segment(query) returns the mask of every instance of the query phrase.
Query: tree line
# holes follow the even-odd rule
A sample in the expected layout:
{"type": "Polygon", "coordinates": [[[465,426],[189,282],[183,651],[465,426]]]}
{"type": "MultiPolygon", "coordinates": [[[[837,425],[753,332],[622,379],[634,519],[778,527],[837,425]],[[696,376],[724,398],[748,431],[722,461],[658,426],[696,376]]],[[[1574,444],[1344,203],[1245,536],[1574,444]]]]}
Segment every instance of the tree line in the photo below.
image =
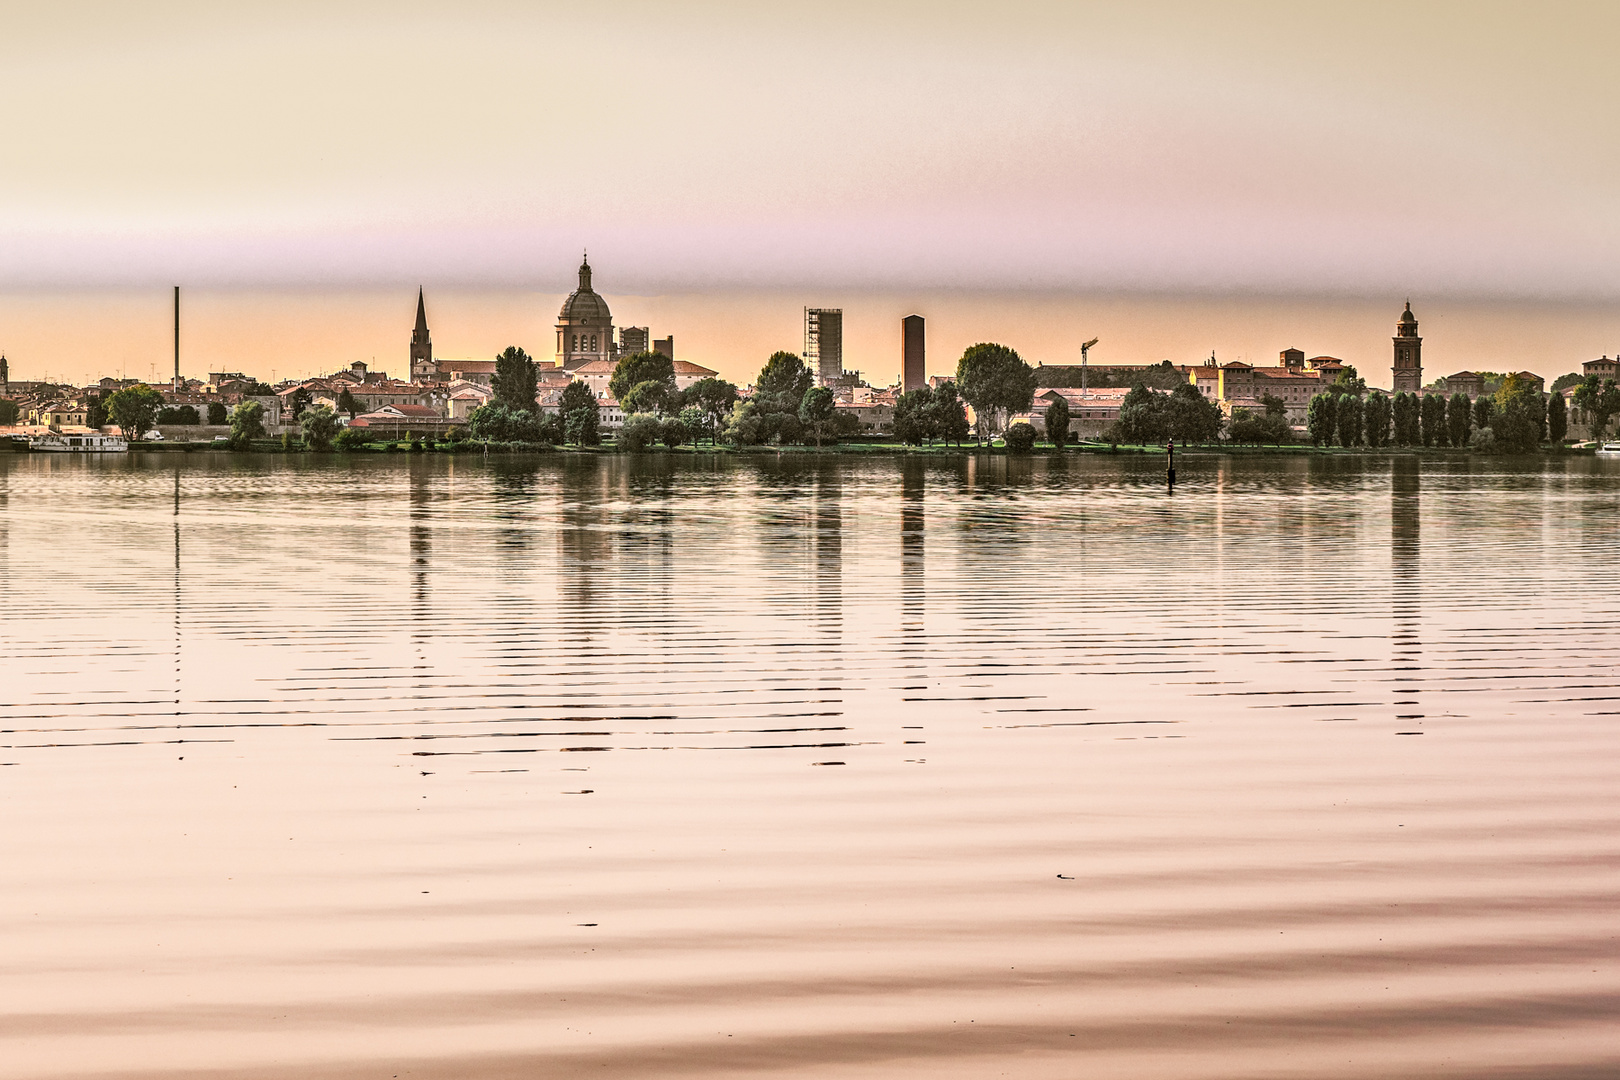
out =
{"type": "MultiPolygon", "coordinates": [[[[1544,442],[1561,443],[1567,431],[1568,418],[1562,394],[1543,395],[1532,382],[1514,374],[1505,376],[1494,395],[1483,395],[1471,401],[1466,394],[1399,392],[1392,395],[1339,384],[1311,398],[1307,413],[1307,432],[1313,445],[1366,446],[1376,448],[1391,446],[1466,447],[1493,452],[1521,453],[1533,451],[1544,442]]],[[[1620,393],[1616,393],[1615,411],[1620,411],[1620,393]]]]}

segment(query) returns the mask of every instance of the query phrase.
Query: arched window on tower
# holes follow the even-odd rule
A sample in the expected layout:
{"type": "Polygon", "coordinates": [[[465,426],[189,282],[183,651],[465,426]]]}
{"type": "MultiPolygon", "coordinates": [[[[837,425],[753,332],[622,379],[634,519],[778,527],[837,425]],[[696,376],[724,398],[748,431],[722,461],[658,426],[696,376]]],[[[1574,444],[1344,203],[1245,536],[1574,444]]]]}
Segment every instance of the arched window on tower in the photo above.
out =
{"type": "Polygon", "coordinates": [[[597,347],[597,335],[590,335],[590,343],[589,347],[592,352],[596,351],[597,347]]]}
{"type": "Polygon", "coordinates": [[[576,334],[571,336],[572,345],[571,346],[570,351],[577,352],[579,348],[579,336],[576,334]]]}

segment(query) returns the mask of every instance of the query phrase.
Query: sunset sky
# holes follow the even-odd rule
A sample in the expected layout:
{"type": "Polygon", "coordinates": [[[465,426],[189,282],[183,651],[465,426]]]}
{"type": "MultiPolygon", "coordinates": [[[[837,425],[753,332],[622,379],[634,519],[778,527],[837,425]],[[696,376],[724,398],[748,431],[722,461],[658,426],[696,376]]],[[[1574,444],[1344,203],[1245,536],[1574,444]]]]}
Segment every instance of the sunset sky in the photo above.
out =
{"type": "Polygon", "coordinates": [[[897,369],[898,317],[915,308],[931,318],[930,370],[943,372],[972,340],[1005,340],[1035,359],[1064,363],[1084,336],[1103,337],[1097,358],[1133,363],[1220,353],[1264,360],[1290,344],[1376,366],[1372,381],[1387,383],[1388,336],[1406,295],[1423,317],[1431,370],[1514,365],[1555,374],[1620,345],[1620,95],[1614,91],[1620,7],[1601,4],[1242,4],[822,3],[817,5],[392,3],[6,5],[0,18],[0,340],[17,378],[166,368],[169,285],[188,290],[186,372],[228,367],[287,377],[373,357],[401,369],[417,284],[428,287],[438,353],[483,356],[515,341],[549,357],[552,321],[585,247],[618,320],[676,334],[679,352],[744,380],[772,348],[797,348],[804,304],[845,307],[852,364],[886,379],[897,369]]]}

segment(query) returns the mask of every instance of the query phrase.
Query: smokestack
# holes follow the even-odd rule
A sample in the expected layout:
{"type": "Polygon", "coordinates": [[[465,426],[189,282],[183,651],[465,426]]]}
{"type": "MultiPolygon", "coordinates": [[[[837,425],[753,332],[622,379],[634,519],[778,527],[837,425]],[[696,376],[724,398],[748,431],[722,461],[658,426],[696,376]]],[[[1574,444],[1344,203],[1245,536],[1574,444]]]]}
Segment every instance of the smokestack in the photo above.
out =
{"type": "Polygon", "coordinates": [[[181,387],[180,362],[180,289],[177,284],[174,288],[174,371],[173,386],[177,391],[181,387]]]}

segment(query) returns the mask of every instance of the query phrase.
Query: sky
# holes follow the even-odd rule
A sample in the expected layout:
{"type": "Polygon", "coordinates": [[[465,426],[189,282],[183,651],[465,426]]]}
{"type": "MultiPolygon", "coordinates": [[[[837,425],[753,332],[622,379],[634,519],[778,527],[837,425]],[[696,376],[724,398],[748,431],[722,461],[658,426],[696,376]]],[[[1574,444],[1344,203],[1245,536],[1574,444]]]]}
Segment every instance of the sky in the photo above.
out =
{"type": "Polygon", "coordinates": [[[930,370],[948,371],[966,343],[1003,339],[1035,359],[1062,363],[1090,335],[1113,363],[1223,355],[1268,358],[1290,345],[1385,366],[1395,316],[1410,295],[1435,349],[1466,366],[1561,371],[1620,345],[1620,95],[1613,91],[1620,4],[1409,4],[667,3],[88,3],[0,4],[0,340],[14,375],[167,367],[170,285],[187,290],[181,366],[302,374],[404,353],[417,285],[426,286],[441,355],[484,355],[515,342],[547,355],[556,311],[586,248],[617,318],[693,344],[691,358],[745,378],[773,348],[799,348],[803,305],[845,307],[852,362],[880,375],[897,369],[898,316],[921,309],[931,320],[930,370]]]}

